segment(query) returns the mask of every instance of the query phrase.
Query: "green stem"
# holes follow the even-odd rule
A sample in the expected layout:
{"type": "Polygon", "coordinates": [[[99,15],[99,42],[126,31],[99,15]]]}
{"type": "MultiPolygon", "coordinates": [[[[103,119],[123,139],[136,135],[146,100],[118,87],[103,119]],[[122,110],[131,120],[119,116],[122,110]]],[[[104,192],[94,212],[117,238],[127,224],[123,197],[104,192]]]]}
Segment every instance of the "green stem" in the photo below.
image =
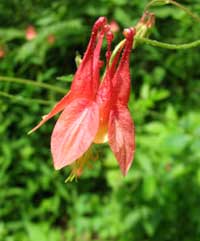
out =
{"type": "Polygon", "coordinates": [[[113,59],[119,50],[121,48],[122,48],[125,43],[125,39],[121,41],[115,46],[115,47],[113,51],[110,59],[110,63],[112,63],[113,59]]]}
{"type": "Polygon", "coordinates": [[[160,47],[162,48],[174,50],[177,49],[177,50],[180,49],[187,49],[196,47],[200,46],[200,40],[197,40],[189,43],[181,44],[172,44],[156,41],[158,40],[154,40],[146,38],[137,38],[138,43],[139,42],[142,42],[148,44],[152,46],[160,47]]]}
{"type": "Polygon", "coordinates": [[[37,99],[25,98],[20,96],[16,96],[5,92],[0,91],[0,96],[8,98],[12,100],[12,101],[16,101],[26,105],[26,104],[35,103],[45,105],[50,105],[53,103],[50,101],[43,100],[37,99]]]}
{"type": "Polygon", "coordinates": [[[61,88],[48,84],[44,83],[37,82],[32,80],[27,79],[23,79],[19,78],[11,77],[0,76],[0,81],[11,82],[13,82],[21,84],[30,85],[46,89],[56,92],[64,94],[67,92],[61,88]]]}
{"type": "MultiPolygon", "coordinates": [[[[197,40],[189,43],[181,44],[171,44],[163,42],[146,38],[141,38],[141,37],[139,38],[135,38],[136,41],[140,43],[144,43],[152,46],[159,47],[172,50],[187,49],[196,47],[200,46],[200,40],[197,40]]],[[[117,44],[113,51],[111,56],[110,63],[112,63],[114,57],[120,48],[124,45],[125,41],[125,39],[123,40],[117,44]]]]}
{"type": "Polygon", "coordinates": [[[200,22],[200,17],[196,14],[192,12],[192,11],[181,4],[173,0],[169,0],[169,4],[170,3],[175,6],[183,10],[184,11],[190,16],[199,22],[200,22]]]}
{"type": "Polygon", "coordinates": [[[147,5],[145,9],[146,9],[146,10],[152,6],[160,5],[164,5],[171,4],[183,10],[184,11],[190,16],[197,21],[200,22],[200,17],[196,14],[192,12],[192,11],[181,4],[173,0],[153,0],[151,1],[150,1],[147,5]]]}

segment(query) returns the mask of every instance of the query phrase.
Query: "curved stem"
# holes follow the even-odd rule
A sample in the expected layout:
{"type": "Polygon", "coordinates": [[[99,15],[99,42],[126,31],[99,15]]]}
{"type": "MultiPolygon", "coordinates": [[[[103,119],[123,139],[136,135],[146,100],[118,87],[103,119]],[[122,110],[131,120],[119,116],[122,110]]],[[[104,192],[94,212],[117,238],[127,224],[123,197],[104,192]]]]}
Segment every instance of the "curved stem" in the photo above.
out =
{"type": "Polygon", "coordinates": [[[152,6],[157,5],[157,4],[164,5],[171,4],[183,10],[184,11],[190,16],[197,21],[200,22],[200,17],[196,14],[194,13],[189,9],[183,5],[173,0],[153,0],[151,1],[147,4],[147,5],[145,9],[146,10],[152,6]]]}
{"type": "Polygon", "coordinates": [[[169,1],[167,0],[152,0],[146,5],[145,10],[146,12],[151,6],[162,5],[160,6],[164,5],[169,4],[169,1]]]}
{"type": "Polygon", "coordinates": [[[27,105],[25,104],[35,103],[45,105],[49,105],[53,103],[54,102],[43,100],[37,99],[25,98],[20,96],[16,96],[5,92],[0,91],[0,96],[8,98],[12,100],[13,101],[22,102],[20,103],[27,105]]]}
{"type": "Polygon", "coordinates": [[[146,38],[137,38],[138,43],[139,42],[142,42],[148,44],[152,46],[160,47],[162,48],[174,50],[177,49],[187,49],[196,47],[200,46],[200,40],[197,40],[189,43],[181,44],[171,44],[163,42],[159,42],[159,41],[146,38]]]}
{"type": "Polygon", "coordinates": [[[197,21],[200,22],[200,17],[196,14],[192,12],[192,11],[181,4],[173,0],[169,0],[169,4],[170,3],[175,6],[183,10],[184,11],[193,18],[197,21]]]}
{"type": "Polygon", "coordinates": [[[11,77],[0,76],[0,81],[11,82],[13,82],[21,84],[30,85],[46,89],[56,92],[64,94],[67,92],[61,88],[48,84],[44,83],[37,82],[32,80],[27,79],[23,79],[19,78],[11,77]]]}

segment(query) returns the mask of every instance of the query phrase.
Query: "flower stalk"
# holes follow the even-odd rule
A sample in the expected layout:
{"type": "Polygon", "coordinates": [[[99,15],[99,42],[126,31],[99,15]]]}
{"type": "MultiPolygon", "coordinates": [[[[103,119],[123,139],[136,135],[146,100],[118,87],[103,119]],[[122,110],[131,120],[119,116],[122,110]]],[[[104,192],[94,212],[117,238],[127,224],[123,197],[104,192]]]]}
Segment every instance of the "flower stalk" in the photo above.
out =
{"type": "Polygon", "coordinates": [[[183,5],[173,0],[153,0],[149,2],[146,7],[145,10],[147,10],[151,7],[156,6],[160,6],[170,4],[175,6],[182,10],[187,14],[197,21],[200,22],[200,17],[195,13],[194,13],[189,9],[183,5]]]}
{"type": "Polygon", "coordinates": [[[65,92],[63,89],[50,84],[43,83],[28,79],[19,78],[4,76],[0,76],[0,81],[8,82],[12,82],[25,85],[31,85],[37,87],[42,88],[56,92],[64,94],[65,92]]]}

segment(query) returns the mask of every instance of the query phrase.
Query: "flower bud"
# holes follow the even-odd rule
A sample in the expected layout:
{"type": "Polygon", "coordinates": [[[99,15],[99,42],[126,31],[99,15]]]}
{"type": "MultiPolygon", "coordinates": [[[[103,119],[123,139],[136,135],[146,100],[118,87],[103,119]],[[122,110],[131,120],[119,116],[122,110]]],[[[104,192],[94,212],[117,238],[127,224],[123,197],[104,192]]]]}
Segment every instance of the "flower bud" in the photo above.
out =
{"type": "Polygon", "coordinates": [[[155,22],[155,15],[152,13],[146,11],[142,16],[140,20],[137,24],[135,28],[136,28],[136,37],[148,37],[150,29],[154,26],[155,22]]]}

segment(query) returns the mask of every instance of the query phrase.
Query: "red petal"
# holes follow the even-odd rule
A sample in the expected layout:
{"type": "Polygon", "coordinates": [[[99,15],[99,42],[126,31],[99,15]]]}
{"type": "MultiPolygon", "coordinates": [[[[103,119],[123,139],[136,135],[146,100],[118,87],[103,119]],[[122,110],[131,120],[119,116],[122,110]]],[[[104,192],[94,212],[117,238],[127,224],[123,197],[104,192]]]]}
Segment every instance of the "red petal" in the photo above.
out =
{"type": "Polygon", "coordinates": [[[53,108],[47,115],[43,116],[42,121],[38,122],[40,123],[30,131],[27,133],[30,134],[36,130],[47,121],[55,115],[64,109],[72,100],[70,92],[68,92],[68,94],[63,97],[53,108]]]}
{"type": "Polygon", "coordinates": [[[59,118],[54,128],[51,139],[51,149],[53,157],[54,165],[55,169],[60,169],[67,165],[71,164],[77,159],[82,156],[87,149],[88,149],[96,135],[99,125],[99,112],[98,107],[96,103],[86,99],[77,99],[67,106],[59,118]]]}
{"type": "Polygon", "coordinates": [[[122,170],[123,175],[126,175],[130,167],[133,160],[135,147],[134,132],[134,125],[131,116],[127,107],[123,106],[118,106],[110,112],[109,126],[108,133],[109,143],[111,148],[114,153],[117,160],[120,166],[121,172],[122,170]]]}
{"type": "Polygon", "coordinates": [[[83,59],[76,72],[72,85],[71,89],[73,93],[74,94],[81,98],[87,98],[94,99],[96,94],[97,89],[99,85],[99,76],[100,64],[99,66],[100,51],[102,43],[104,32],[103,28],[106,23],[106,18],[102,17],[100,17],[95,23],[93,27],[89,43],[86,51],[83,57],[83,59]],[[101,31],[99,37],[98,34],[99,30],[100,31],[101,31]]]}
{"type": "MultiPolygon", "coordinates": [[[[135,34],[135,30],[131,28],[126,30],[126,40],[124,50],[119,64],[112,81],[114,88],[114,93],[113,100],[114,98],[116,103],[116,99],[119,104],[125,105],[128,103],[130,92],[130,73],[129,60],[133,42],[133,38],[135,34]]],[[[117,58],[118,58],[117,54],[116,57],[117,58]]]]}
{"type": "Polygon", "coordinates": [[[103,40],[105,33],[105,29],[102,29],[98,37],[98,40],[94,51],[93,58],[94,56],[93,63],[93,76],[94,80],[98,80],[99,81],[94,81],[93,85],[94,85],[93,87],[96,91],[99,85],[100,73],[99,73],[101,68],[103,65],[103,61],[100,60],[100,54],[103,41],[103,40]]]}

